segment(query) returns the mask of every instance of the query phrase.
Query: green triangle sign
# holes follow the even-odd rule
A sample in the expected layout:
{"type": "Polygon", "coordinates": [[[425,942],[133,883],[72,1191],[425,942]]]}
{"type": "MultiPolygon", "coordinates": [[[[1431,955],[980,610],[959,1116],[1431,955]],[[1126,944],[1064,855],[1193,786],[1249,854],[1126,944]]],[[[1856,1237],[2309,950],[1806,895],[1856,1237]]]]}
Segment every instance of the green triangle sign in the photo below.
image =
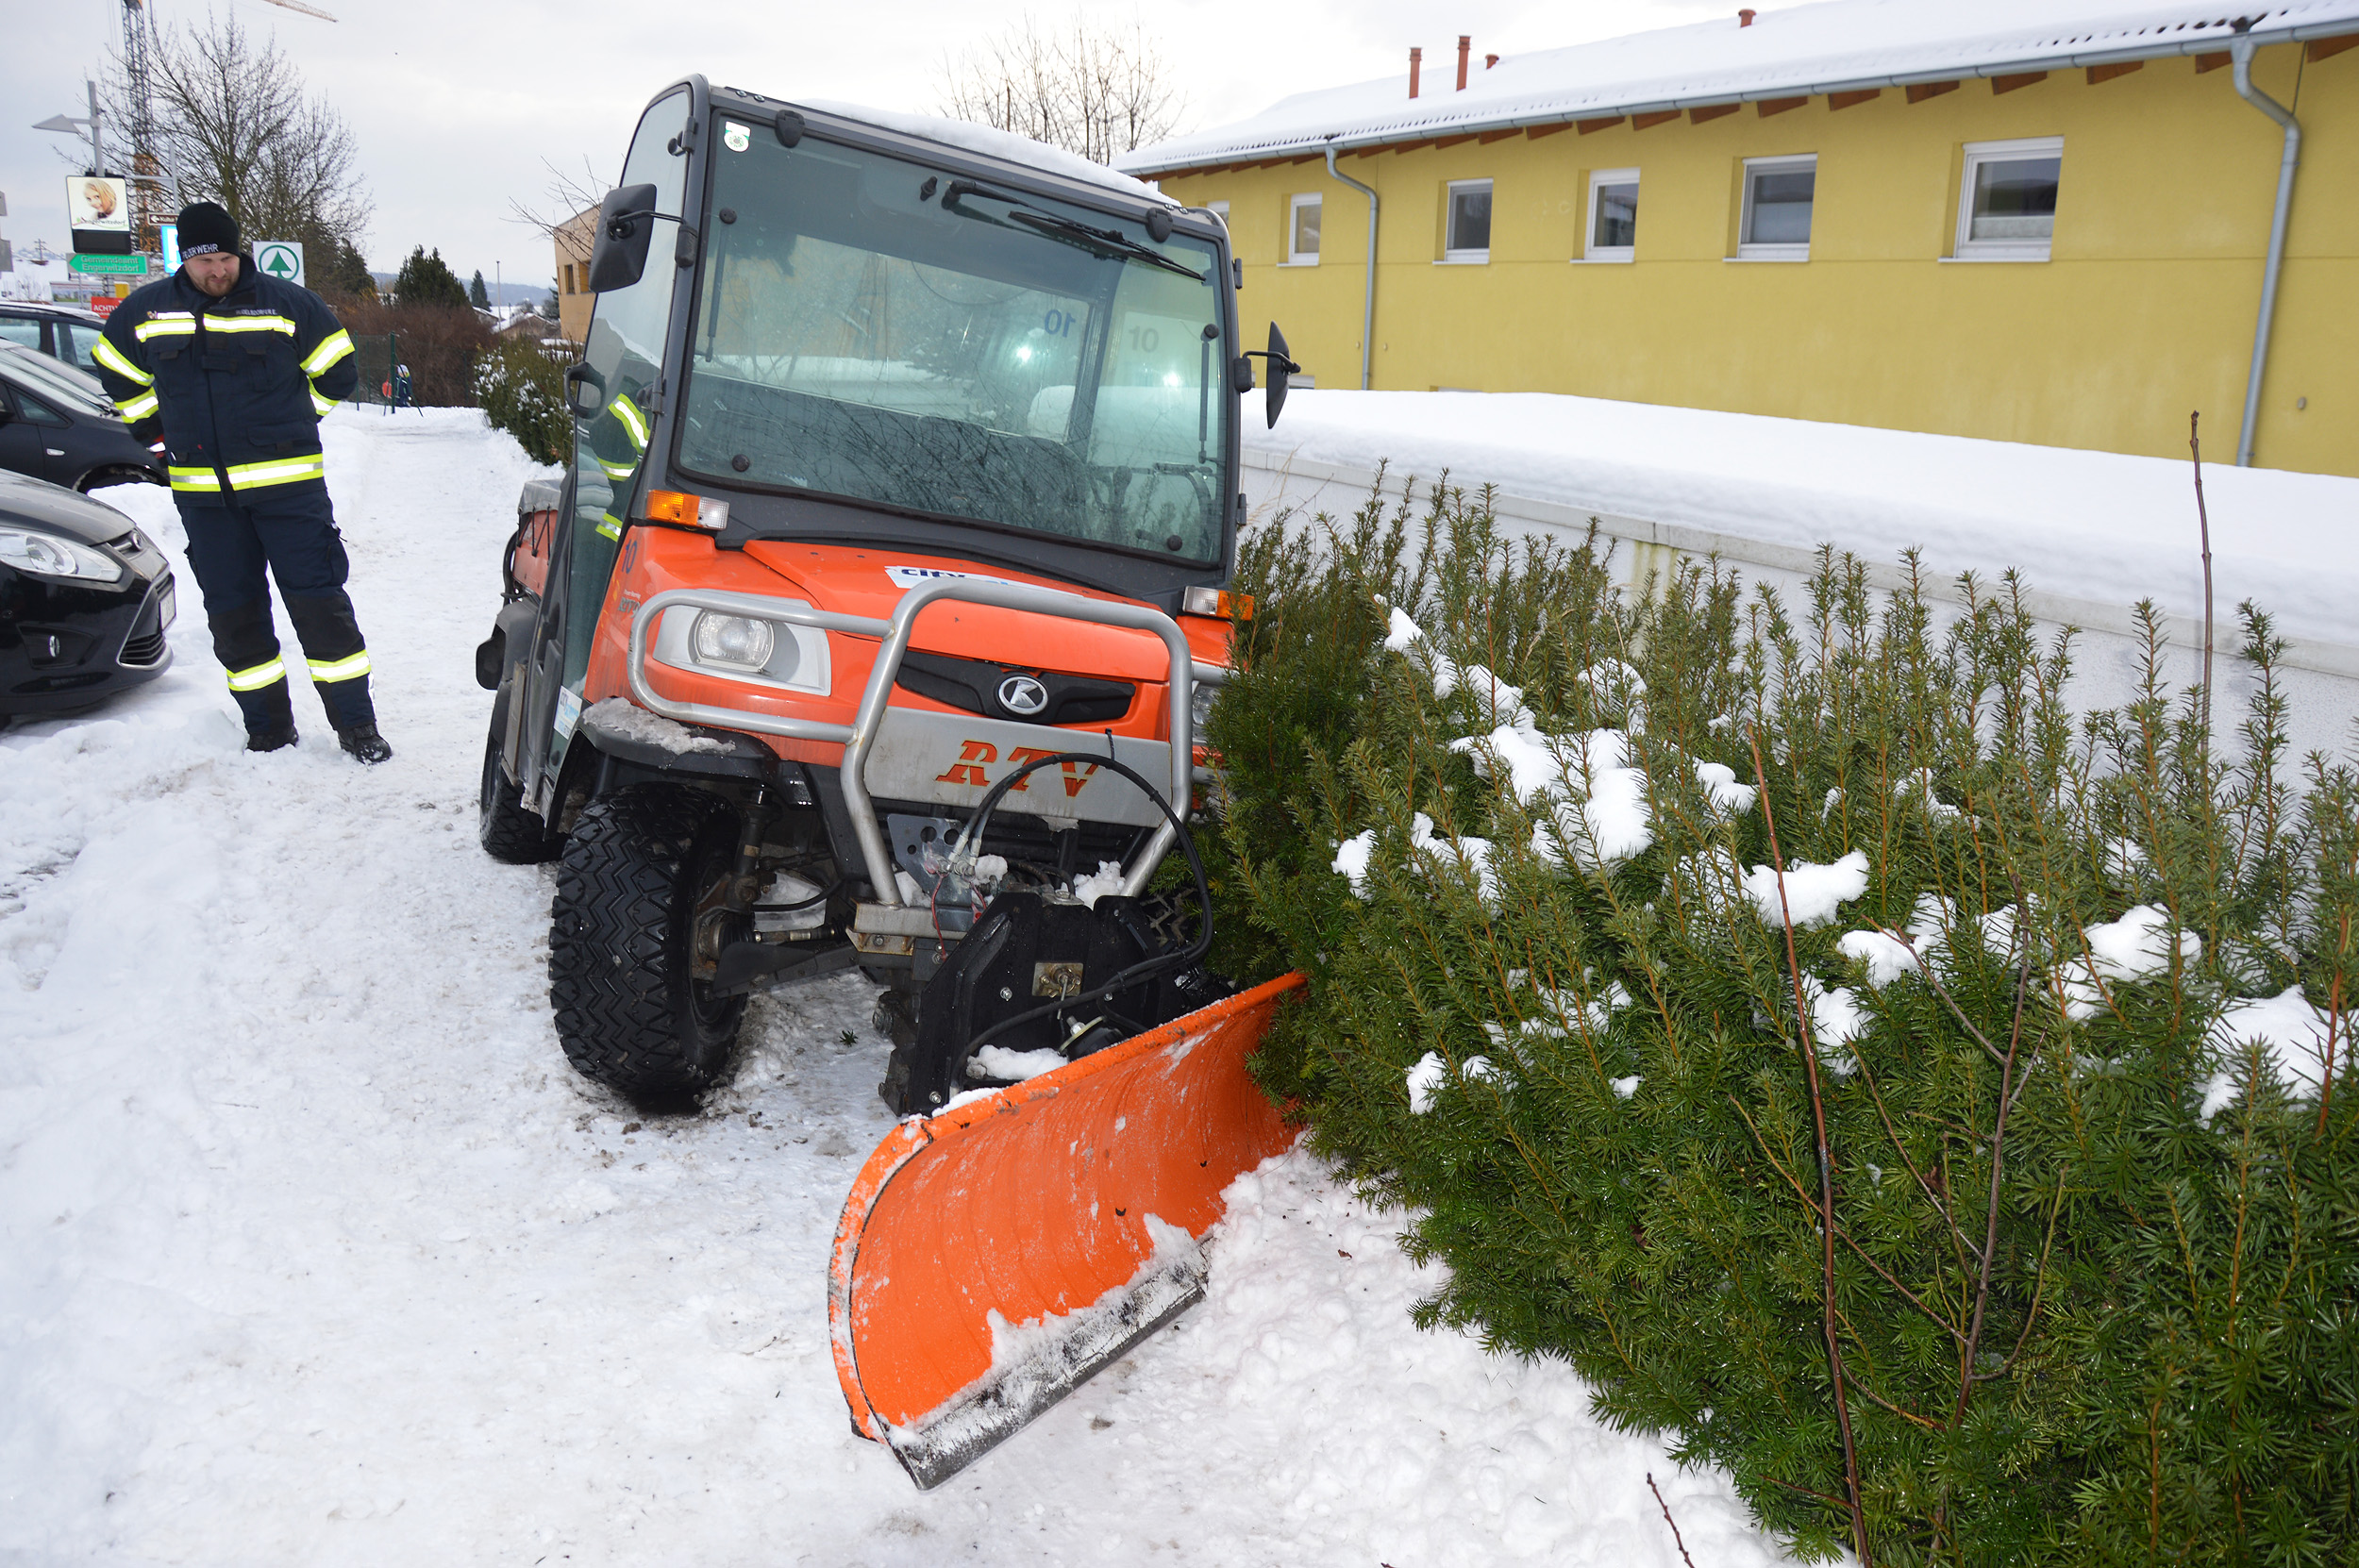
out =
{"type": "Polygon", "coordinates": [[[284,249],[274,249],[266,253],[263,265],[265,271],[283,279],[292,275],[296,271],[292,256],[284,249]]]}

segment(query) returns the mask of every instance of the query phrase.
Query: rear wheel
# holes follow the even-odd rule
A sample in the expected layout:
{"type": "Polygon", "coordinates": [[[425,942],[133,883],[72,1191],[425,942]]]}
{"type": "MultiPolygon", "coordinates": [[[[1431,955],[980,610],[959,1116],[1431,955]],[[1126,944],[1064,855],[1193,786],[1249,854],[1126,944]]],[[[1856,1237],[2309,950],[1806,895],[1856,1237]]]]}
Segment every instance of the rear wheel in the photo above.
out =
{"type": "Polygon", "coordinates": [[[558,875],[550,949],[551,995],[560,1042],[574,1068],[649,1111],[687,1111],[728,1074],[745,998],[716,998],[695,974],[697,915],[734,870],[738,834],[735,814],[712,795],[676,786],[631,789],[593,801],[581,813],[565,843],[558,875]]]}
{"type": "Polygon", "coordinates": [[[487,855],[504,863],[518,865],[542,863],[556,858],[562,842],[559,836],[551,832],[544,819],[523,808],[519,784],[507,779],[501,759],[500,727],[495,719],[487,740],[479,792],[478,839],[487,855]]]}

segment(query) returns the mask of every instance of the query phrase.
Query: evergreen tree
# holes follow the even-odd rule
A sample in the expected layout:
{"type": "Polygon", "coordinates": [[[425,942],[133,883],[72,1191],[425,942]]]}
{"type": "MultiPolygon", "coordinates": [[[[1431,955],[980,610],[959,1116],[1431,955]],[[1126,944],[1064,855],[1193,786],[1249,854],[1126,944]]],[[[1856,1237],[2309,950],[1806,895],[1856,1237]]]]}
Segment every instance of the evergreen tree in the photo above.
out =
{"type": "Polygon", "coordinates": [[[415,247],[399,271],[393,290],[398,306],[445,306],[465,309],[469,303],[466,291],[442,259],[437,248],[430,255],[423,245],[415,247]]]}
{"type": "Polygon", "coordinates": [[[491,304],[484,280],[478,268],[474,274],[468,288],[468,303],[477,309],[488,309],[491,304]]]}

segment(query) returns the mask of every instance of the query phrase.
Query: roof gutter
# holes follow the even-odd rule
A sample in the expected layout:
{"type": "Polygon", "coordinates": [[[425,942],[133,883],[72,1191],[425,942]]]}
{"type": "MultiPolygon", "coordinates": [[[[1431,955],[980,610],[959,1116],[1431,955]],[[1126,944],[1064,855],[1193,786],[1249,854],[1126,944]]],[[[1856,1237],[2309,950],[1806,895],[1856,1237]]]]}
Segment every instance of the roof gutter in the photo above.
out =
{"type": "Polygon", "coordinates": [[[1334,148],[1331,143],[1326,149],[1326,166],[1330,176],[1364,193],[1369,203],[1366,268],[1364,293],[1361,390],[1370,390],[1379,218],[1379,195],[1373,188],[1341,173],[1336,164],[1334,148]]]}
{"type": "Polygon", "coordinates": [[[2252,84],[2250,68],[2257,46],[2250,34],[2239,35],[2231,44],[2234,88],[2239,95],[2284,128],[2283,149],[2235,463],[2240,467],[2251,466],[2271,331],[2299,158],[2300,128],[2292,113],[2252,84]]]}
{"type": "MultiPolygon", "coordinates": [[[[1316,156],[1321,146],[1347,152],[1429,141],[1441,137],[1532,128],[1591,119],[1794,97],[2066,70],[2118,63],[2234,52],[2236,40],[2209,27],[2199,36],[2167,45],[2150,44],[1900,74],[1784,84],[1735,92],[1701,93],[1642,101],[1601,101],[1577,109],[1561,108],[1530,114],[1436,120],[1423,126],[1346,135],[1312,136],[1190,156],[1178,162],[1129,165],[1122,170],[1141,178],[1181,176],[1193,171],[1316,156]]],[[[2259,47],[2359,33],[2359,21],[2346,20],[2250,31],[2237,36],[2259,47]]]]}

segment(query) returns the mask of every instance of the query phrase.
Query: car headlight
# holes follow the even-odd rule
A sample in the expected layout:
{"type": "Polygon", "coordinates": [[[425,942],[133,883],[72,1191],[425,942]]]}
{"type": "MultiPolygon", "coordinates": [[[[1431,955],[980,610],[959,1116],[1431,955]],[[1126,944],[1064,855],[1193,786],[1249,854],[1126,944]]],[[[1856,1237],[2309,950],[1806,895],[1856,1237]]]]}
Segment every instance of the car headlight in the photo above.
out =
{"type": "Polygon", "coordinates": [[[28,575],[63,580],[118,583],[127,575],[125,568],[112,558],[81,542],[57,535],[17,527],[0,528],[0,562],[28,575]]]}
{"type": "Polygon", "coordinates": [[[691,637],[692,655],[699,664],[747,672],[762,671],[769,665],[777,645],[777,635],[772,622],[708,610],[697,615],[691,637]]]}

